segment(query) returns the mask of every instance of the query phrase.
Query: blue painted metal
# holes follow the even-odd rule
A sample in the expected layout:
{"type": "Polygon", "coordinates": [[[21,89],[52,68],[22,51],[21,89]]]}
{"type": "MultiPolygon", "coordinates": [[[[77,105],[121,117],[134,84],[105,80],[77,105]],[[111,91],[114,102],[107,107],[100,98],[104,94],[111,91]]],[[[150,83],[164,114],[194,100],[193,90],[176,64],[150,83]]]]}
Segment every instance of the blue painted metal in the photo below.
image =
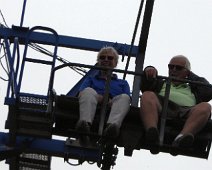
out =
{"type": "MultiPolygon", "coordinates": [[[[24,50],[23,59],[21,67],[19,79],[18,84],[17,91],[20,92],[21,84],[23,76],[24,66],[25,68],[25,63],[26,61],[30,62],[39,63],[47,64],[51,65],[51,71],[54,68],[56,59],[57,57],[57,51],[59,38],[57,32],[54,30],[50,28],[46,27],[38,26],[36,26],[32,28],[27,32],[27,36],[25,42],[25,46],[24,50]],[[54,50],[52,58],[52,62],[47,62],[44,60],[38,60],[31,58],[27,58],[27,54],[28,46],[30,43],[31,42],[33,42],[33,33],[37,30],[44,31],[48,31],[50,33],[51,37],[52,45],[54,45],[54,50]]],[[[47,95],[49,90],[48,88],[47,95]]]]}
{"type": "MultiPolygon", "coordinates": [[[[7,150],[8,152],[13,150],[13,151],[17,150],[19,152],[23,152],[38,153],[53,156],[60,157],[64,157],[74,159],[81,159],[89,161],[93,161],[97,162],[101,159],[101,155],[100,150],[98,147],[90,147],[84,148],[86,147],[71,146],[67,146],[65,145],[65,141],[61,140],[53,139],[46,139],[36,138],[21,136],[17,136],[16,141],[16,143],[14,147],[7,150]]],[[[9,139],[9,133],[6,133],[0,132],[0,143],[3,148],[1,149],[0,150],[5,151],[6,149],[6,145],[9,139]]],[[[10,155],[11,157],[11,152],[10,155]]]]}
{"type": "MultiPolygon", "coordinates": [[[[14,38],[14,45],[12,57],[14,61],[16,58],[17,62],[16,60],[16,66],[14,72],[15,70],[14,75],[14,80],[18,79],[17,78],[19,68],[20,64],[20,52],[18,38],[16,38],[18,37],[14,38]],[[17,58],[16,56],[17,53],[17,58]]],[[[14,84],[16,89],[17,83],[16,81],[14,84]]]]}
{"type": "Polygon", "coordinates": [[[38,26],[36,26],[34,27],[28,31],[26,31],[27,35],[25,41],[25,46],[23,55],[23,59],[19,76],[19,80],[17,83],[17,75],[18,73],[20,56],[19,51],[19,40],[21,40],[17,37],[14,37],[13,41],[14,43],[13,54],[11,54],[10,49],[10,44],[8,40],[9,37],[4,36],[4,39],[8,57],[10,73],[9,71],[9,80],[6,97],[7,101],[12,102],[14,103],[15,99],[20,92],[21,84],[23,76],[23,73],[26,61],[31,62],[37,63],[50,64],[51,66],[51,71],[54,67],[57,56],[58,38],[59,39],[57,32],[50,28],[38,26]],[[51,33],[53,40],[52,38],[52,43],[55,47],[54,49],[52,61],[50,62],[51,61],[40,60],[26,57],[27,53],[28,46],[32,40],[31,39],[31,34],[36,30],[47,31],[51,33]],[[14,67],[14,61],[17,60],[17,64],[15,69],[14,67]],[[16,55],[16,51],[17,53],[17,58],[16,55]],[[7,99],[12,98],[9,100],[7,99]]]}
{"type": "MultiPolygon", "coordinates": [[[[130,45],[129,45],[122,43],[113,42],[96,40],[83,38],[69,36],[59,35],[59,39],[58,46],[63,47],[78,49],[84,50],[97,52],[104,46],[112,46],[116,48],[120,55],[128,55],[129,49],[130,49],[130,45]]],[[[19,43],[23,44],[25,41],[27,36],[28,30],[27,28],[23,28],[15,26],[14,25],[12,29],[8,28],[4,28],[0,27],[0,38],[1,38],[5,37],[9,39],[13,42],[14,37],[18,37],[19,39],[19,43]]],[[[53,35],[46,33],[37,32],[33,32],[31,38],[32,42],[40,43],[41,44],[54,45],[53,41],[54,39],[53,35]]],[[[132,48],[131,55],[132,57],[136,57],[138,52],[138,46],[133,46],[132,48]]]]}
{"type": "Polygon", "coordinates": [[[9,39],[4,38],[5,45],[7,54],[7,59],[9,63],[9,80],[7,89],[6,98],[10,98],[14,101],[17,95],[17,76],[20,63],[20,56],[19,47],[18,38],[16,37],[15,36],[14,41],[13,53],[11,54],[10,48],[10,44],[8,40],[9,39]],[[16,61],[16,68],[14,65],[15,63],[15,59],[16,61]],[[16,58],[16,54],[17,52],[17,56],[16,58]]]}
{"type": "MultiPolygon", "coordinates": [[[[104,46],[113,46],[118,51],[120,55],[124,56],[129,54],[129,50],[130,50],[132,58],[137,56],[138,48],[137,46],[132,46],[125,44],[106,41],[93,40],[89,39],[73,37],[59,35],[58,46],[72,48],[85,50],[92,51],[98,51],[104,46]]],[[[29,32],[28,28],[13,26],[13,28],[12,29],[6,28],[0,28],[0,37],[4,37],[8,39],[12,42],[14,42],[14,37],[18,37],[19,41],[20,44],[27,43],[28,39],[29,32]]],[[[54,45],[54,38],[52,34],[37,32],[31,32],[30,40],[33,42],[39,43],[43,44],[54,45]]],[[[67,94],[72,96],[76,96],[77,93],[82,81],[86,78],[85,77],[93,74],[93,71],[89,71],[87,75],[80,80],[67,94]]],[[[24,66],[22,65],[21,73],[19,77],[18,90],[19,88],[18,92],[20,89],[24,66]]]]}
{"type": "MultiPolygon", "coordinates": [[[[4,40],[6,48],[8,61],[9,63],[9,79],[7,91],[6,95],[7,99],[9,97],[14,98],[15,89],[12,88],[15,86],[17,86],[17,83],[15,79],[14,81],[14,74],[15,76],[14,67],[14,60],[15,60],[12,55],[10,49],[10,45],[8,39],[5,38],[4,40]]],[[[16,44],[16,40],[15,42],[14,44],[16,44]]],[[[13,45],[15,46],[17,45],[13,45]]]]}
{"type": "Polygon", "coordinates": [[[25,13],[26,5],[27,0],[24,0],[23,5],[21,19],[20,25],[22,28],[23,24],[24,18],[25,13]]]}

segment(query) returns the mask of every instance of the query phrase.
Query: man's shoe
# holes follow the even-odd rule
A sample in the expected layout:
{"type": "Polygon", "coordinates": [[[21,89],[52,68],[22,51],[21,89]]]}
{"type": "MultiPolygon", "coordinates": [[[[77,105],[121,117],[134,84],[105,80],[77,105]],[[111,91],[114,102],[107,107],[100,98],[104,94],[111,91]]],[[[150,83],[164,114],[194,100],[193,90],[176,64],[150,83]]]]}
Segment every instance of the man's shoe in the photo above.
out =
{"type": "Polygon", "coordinates": [[[115,124],[108,124],[103,133],[103,134],[105,137],[114,139],[118,137],[119,135],[119,131],[120,131],[118,126],[115,124]]]}
{"type": "Polygon", "coordinates": [[[85,135],[89,133],[90,133],[90,123],[89,123],[85,121],[79,120],[76,125],[76,130],[81,133],[79,137],[79,141],[80,145],[87,145],[89,142],[90,141],[89,136],[85,135]]]}
{"type": "Polygon", "coordinates": [[[172,144],[173,147],[181,147],[186,148],[192,146],[194,140],[194,136],[190,133],[186,134],[185,134],[175,139],[172,144]]]}
{"type": "Polygon", "coordinates": [[[149,128],[146,132],[146,137],[145,140],[146,138],[146,143],[149,144],[159,144],[159,133],[157,128],[156,127],[153,127],[149,128]]]}
{"type": "Polygon", "coordinates": [[[170,153],[170,154],[174,156],[178,155],[178,149],[179,147],[183,148],[187,148],[191,146],[192,146],[194,140],[194,136],[190,133],[186,134],[185,134],[177,138],[173,141],[172,146],[170,153]]]}
{"type": "Polygon", "coordinates": [[[146,132],[146,138],[145,138],[147,146],[148,145],[150,145],[150,152],[153,154],[158,154],[159,152],[159,133],[157,128],[156,127],[153,127],[149,128],[146,132]]]}

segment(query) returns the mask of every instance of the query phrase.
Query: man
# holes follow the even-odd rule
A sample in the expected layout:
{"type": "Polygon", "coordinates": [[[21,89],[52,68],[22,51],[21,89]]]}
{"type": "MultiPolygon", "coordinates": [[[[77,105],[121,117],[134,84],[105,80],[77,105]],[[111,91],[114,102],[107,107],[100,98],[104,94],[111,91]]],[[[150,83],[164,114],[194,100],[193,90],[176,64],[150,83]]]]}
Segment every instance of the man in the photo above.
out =
{"type": "MultiPolygon", "coordinates": [[[[195,84],[189,83],[184,83],[179,81],[173,80],[171,84],[167,114],[168,117],[175,117],[182,118],[186,119],[185,123],[180,133],[176,137],[172,144],[175,147],[188,147],[192,145],[195,136],[205,125],[210,117],[211,111],[211,107],[209,103],[207,103],[212,97],[212,87],[207,86],[200,86],[195,84]]],[[[158,123],[158,120],[162,110],[163,102],[165,91],[166,84],[164,80],[157,79],[158,72],[153,66],[149,66],[144,69],[144,75],[142,78],[141,90],[143,94],[142,93],[141,100],[141,118],[143,122],[146,132],[146,142],[153,144],[158,144],[159,140],[159,135],[157,127],[158,123]]],[[[189,60],[183,55],[179,55],[172,58],[168,64],[169,74],[170,77],[174,77],[180,79],[185,79],[202,82],[206,84],[209,84],[205,78],[198,76],[191,71],[190,64],[189,60]]]]}
{"type": "MultiPolygon", "coordinates": [[[[105,85],[107,78],[107,71],[103,70],[100,70],[97,75],[93,77],[89,77],[85,80],[80,88],[79,98],[80,112],[80,117],[75,128],[79,131],[89,133],[90,131],[90,127],[93,121],[95,115],[96,109],[98,103],[102,103],[105,90],[105,85]]],[[[109,104],[111,105],[111,109],[107,123],[106,129],[103,132],[105,136],[109,136],[112,138],[116,138],[119,134],[119,130],[123,120],[129,110],[130,104],[130,89],[128,84],[126,80],[118,79],[117,74],[112,74],[111,77],[109,96],[109,104]]],[[[118,54],[116,50],[112,47],[103,47],[99,52],[97,56],[97,65],[113,69],[117,66],[118,60],[118,54]]]]}

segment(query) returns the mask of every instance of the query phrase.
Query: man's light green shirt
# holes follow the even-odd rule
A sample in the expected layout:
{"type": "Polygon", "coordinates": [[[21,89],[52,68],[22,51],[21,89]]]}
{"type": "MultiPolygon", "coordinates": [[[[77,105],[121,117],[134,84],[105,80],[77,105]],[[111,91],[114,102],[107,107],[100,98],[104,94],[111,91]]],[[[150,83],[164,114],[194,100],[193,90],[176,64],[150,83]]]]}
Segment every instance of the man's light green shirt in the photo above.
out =
{"type": "MultiPolygon", "coordinates": [[[[196,104],[196,100],[194,95],[191,91],[191,89],[189,85],[187,84],[182,84],[175,86],[177,85],[171,84],[170,94],[169,96],[169,100],[170,100],[181,106],[192,106],[196,104]]],[[[166,83],[164,83],[164,84],[159,94],[159,95],[164,96],[165,94],[166,83]]]]}

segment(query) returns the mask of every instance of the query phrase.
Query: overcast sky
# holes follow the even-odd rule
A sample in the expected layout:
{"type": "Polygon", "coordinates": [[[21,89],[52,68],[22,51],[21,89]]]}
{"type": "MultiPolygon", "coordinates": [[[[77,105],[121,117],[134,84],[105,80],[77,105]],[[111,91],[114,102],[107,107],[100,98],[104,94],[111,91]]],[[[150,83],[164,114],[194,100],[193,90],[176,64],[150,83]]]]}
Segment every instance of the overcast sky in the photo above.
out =
{"type": "MultiPolygon", "coordinates": [[[[167,64],[172,56],[182,54],[190,58],[192,71],[201,76],[205,77],[212,83],[211,65],[212,61],[212,25],[211,21],[212,15],[212,0],[155,0],[151,26],[150,31],[145,61],[144,65],[154,65],[159,71],[159,75],[167,75],[167,64]]],[[[26,10],[23,26],[32,27],[37,25],[50,27],[56,30],[60,35],[64,35],[94,39],[123,43],[130,44],[138,10],[140,4],[140,0],[87,0],[28,0],[26,10]]],[[[119,148],[119,153],[114,170],[142,169],[143,170],[162,170],[166,169],[177,170],[201,170],[199,169],[210,170],[212,167],[212,155],[206,160],[181,156],[174,157],[168,154],[160,153],[156,156],[145,150],[135,151],[132,157],[127,157],[123,156],[123,150],[119,148]]],[[[23,0],[0,0],[0,8],[9,27],[13,25],[20,25],[21,12],[22,8],[23,0]]],[[[65,49],[59,49],[58,54],[69,61],[92,64],[96,61],[96,53],[90,53],[65,49]]],[[[62,169],[64,170],[72,169],[81,170],[86,168],[94,170],[99,169],[96,164],[92,165],[84,164],[82,166],[72,167],[63,162],[63,158],[54,158],[52,162],[52,170],[62,169]]],[[[76,83],[71,76],[65,76],[61,73],[56,83],[56,89],[58,94],[65,93],[76,83]],[[61,83],[64,77],[71,83],[61,83]]],[[[1,117],[0,130],[5,132],[4,125],[7,114],[7,108],[3,104],[7,84],[0,80],[0,101],[1,117]]],[[[0,165],[1,170],[7,170],[8,166],[2,161],[0,165]]],[[[118,68],[124,68],[124,64],[120,60],[118,68]]],[[[132,87],[132,77],[128,76],[127,79],[132,87]]],[[[134,70],[134,59],[130,65],[130,69],[134,70]]],[[[31,87],[27,82],[25,86],[27,92],[31,87]]],[[[74,73],[70,73],[77,79],[81,77],[74,73]]],[[[136,39],[136,44],[138,44],[139,33],[140,28],[136,39]]],[[[1,69],[0,76],[6,76],[1,69]]],[[[3,23],[2,17],[0,15],[0,22],[3,23]]],[[[39,84],[35,84],[40,88],[38,90],[42,89],[39,84]]],[[[32,70],[30,73],[35,74],[32,70]]]]}

